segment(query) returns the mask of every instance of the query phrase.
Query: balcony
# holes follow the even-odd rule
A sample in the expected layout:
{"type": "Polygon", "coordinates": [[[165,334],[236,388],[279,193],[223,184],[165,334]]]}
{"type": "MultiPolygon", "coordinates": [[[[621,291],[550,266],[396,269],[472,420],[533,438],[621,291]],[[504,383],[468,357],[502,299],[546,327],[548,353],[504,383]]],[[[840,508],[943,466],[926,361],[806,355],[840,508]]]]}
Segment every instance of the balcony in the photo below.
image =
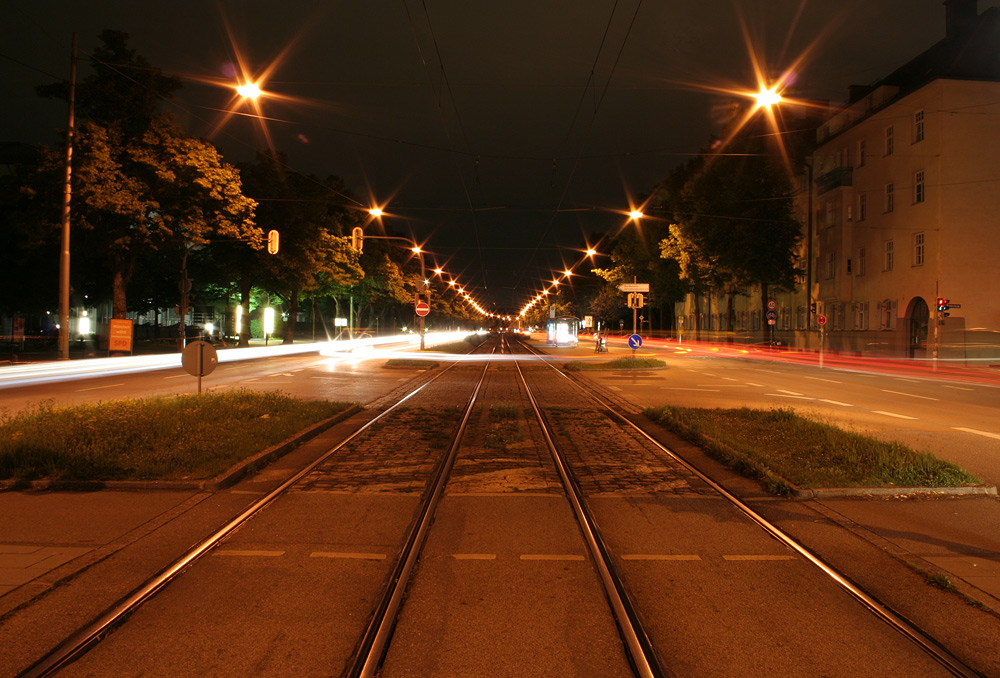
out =
{"type": "Polygon", "coordinates": [[[853,167],[839,167],[823,174],[816,178],[817,191],[820,196],[829,191],[839,187],[852,186],[852,181],[853,167]]]}

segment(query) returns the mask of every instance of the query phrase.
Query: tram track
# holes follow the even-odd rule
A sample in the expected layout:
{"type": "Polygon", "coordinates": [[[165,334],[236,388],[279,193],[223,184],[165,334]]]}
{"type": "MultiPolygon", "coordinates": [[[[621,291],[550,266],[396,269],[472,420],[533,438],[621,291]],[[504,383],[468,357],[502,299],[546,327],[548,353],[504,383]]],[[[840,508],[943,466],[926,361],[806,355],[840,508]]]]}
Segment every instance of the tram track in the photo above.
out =
{"type": "MultiPolygon", "coordinates": [[[[596,588],[599,581],[614,621],[604,625],[621,636],[621,656],[638,676],[707,675],[697,662],[678,660],[677,647],[669,636],[676,623],[667,621],[661,600],[649,594],[648,555],[629,554],[614,504],[641,504],[651,497],[673,497],[678,503],[740,501],[635,425],[612,405],[541,362],[499,361],[481,366],[466,364],[447,368],[407,393],[358,430],[262,498],[21,676],[51,675],[70,665],[203,556],[233,539],[241,542],[230,553],[263,553],[265,526],[273,522],[278,533],[288,530],[284,516],[249,522],[280,500],[365,497],[367,511],[384,499],[411,497],[399,505],[413,512],[396,546],[382,548],[386,566],[375,567],[381,584],[365,571],[362,589],[374,593],[367,621],[342,635],[359,639],[340,661],[343,676],[429,675],[426,663],[412,664],[420,634],[438,628],[426,622],[435,605],[469,606],[434,580],[434,573],[460,562],[495,562],[498,554],[462,553],[446,558],[449,535],[438,537],[427,554],[422,555],[429,534],[477,517],[475,505],[487,502],[492,506],[569,504],[576,516],[580,549],[586,543],[586,555],[565,557],[576,574],[561,590],[578,595],[588,575],[596,588]],[[431,530],[444,497],[451,503],[441,520],[444,527],[431,530]],[[599,523],[615,527],[606,541],[599,523]]],[[[980,676],[913,626],[894,629],[921,648],[952,676],[980,676]]],[[[768,532],[765,540],[807,561],[815,557],[747,508],[737,507],[740,513],[768,532]]],[[[537,588],[516,592],[528,599],[519,609],[538,610],[529,599],[552,595],[545,588],[559,582],[529,577],[537,588]]],[[[484,603],[479,611],[457,608],[481,625],[494,610],[484,603]]],[[[579,652],[600,647],[599,632],[588,649],[585,635],[567,642],[579,652]]],[[[863,606],[879,615],[881,603],[850,592],[863,606]]],[[[330,651],[324,674],[338,673],[337,652],[330,651]]],[[[598,612],[591,598],[577,615],[590,618],[598,612]]],[[[521,554],[521,562],[535,562],[549,555],[521,554]]],[[[315,601],[309,609],[321,612],[334,602],[315,601]]],[[[488,516],[492,526],[517,516],[488,516]]],[[[527,638],[529,646],[545,647],[550,641],[527,638]]],[[[496,539],[484,539],[510,550],[518,547],[496,539]]],[[[621,675],[594,667],[595,675],[621,675]]],[[[454,665],[439,667],[455,675],[454,665]]],[[[519,342],[508,350],[526,350],[519,342]]],[[[573,550],[569,537],[562,548],[573,550]]]]}

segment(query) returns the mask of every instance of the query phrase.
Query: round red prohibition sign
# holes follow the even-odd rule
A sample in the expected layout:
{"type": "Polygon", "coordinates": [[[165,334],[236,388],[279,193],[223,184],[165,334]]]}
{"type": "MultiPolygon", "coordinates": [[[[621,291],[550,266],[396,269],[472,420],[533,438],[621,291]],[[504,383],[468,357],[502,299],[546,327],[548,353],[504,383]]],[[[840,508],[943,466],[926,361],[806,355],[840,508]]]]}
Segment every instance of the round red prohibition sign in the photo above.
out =
{"type": "Polygon", "coordinates": [[[415,305],[415,313],[419,316],[423,317],[428,315],[430,311],[429,304],[425,301],[418,301],[415,305]]]}

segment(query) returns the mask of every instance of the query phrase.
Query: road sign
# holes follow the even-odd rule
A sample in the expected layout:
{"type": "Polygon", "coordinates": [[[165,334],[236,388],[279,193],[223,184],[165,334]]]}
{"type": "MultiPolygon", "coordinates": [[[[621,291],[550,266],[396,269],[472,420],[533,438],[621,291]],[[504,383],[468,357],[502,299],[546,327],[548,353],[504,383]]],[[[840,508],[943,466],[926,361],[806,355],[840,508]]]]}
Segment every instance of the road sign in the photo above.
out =
{"type": "Polygon", "coordinates": [[[423,317],[428,315],[430,311],[430,307],[428,303],[423,300],[418,300],[415,305],[415,313],[419,316],[423,317]]]}
{"type": "Polygon", "coordinates": [[[773,324],[773,321],[775,321],[777,317],[777,313],[773,310],[770,310],[766,312],[766,317],[769,322],[773,324]]]}
{"type": "Polygon", "coordinates": [[[947,306],[950,310],[951,309],[961,308],[961,304],[959,303],[948,302],[947,306]]]}
{"type": "Polygon", "coordinates": [[[767,321],[768,325],[774,325],[776,324],[776,320],[769,317],[767,321]]]}
{"type": "Polygon", "coordinates": [[[618,289],[623,292],[636,292],[649,293],[649,283],[623,283],[618,286],[618,289]]]}
{"type": "Polygon", "coordinates": [[[827,321],[827,319],[825,315],[818,315],[816,319],[817,323],[821,326],[825,325],[827,321]]]}
{"type": "Polygon", "coordinates": [[[215,347],[203,340],[196,340],[187,344],[182,353],[182,366],[190,375],[198,377],[197,390],[201,395],[201,378],[213,372],[218,363],[218,356],[215,347]]]}
{"type": "Polygon", "coordinates": [[[772,311],[776,310],[777,306],[777,302],[773,299],[769,299],[767,302],[767,308],[772,311]]]}
{"type": "Polygon", "coordinates": [[[641,347],[642,343],[642,337],[637,334],[633,334],[628,337],[628,344],[630,348],[635,349],[641,347]]]}

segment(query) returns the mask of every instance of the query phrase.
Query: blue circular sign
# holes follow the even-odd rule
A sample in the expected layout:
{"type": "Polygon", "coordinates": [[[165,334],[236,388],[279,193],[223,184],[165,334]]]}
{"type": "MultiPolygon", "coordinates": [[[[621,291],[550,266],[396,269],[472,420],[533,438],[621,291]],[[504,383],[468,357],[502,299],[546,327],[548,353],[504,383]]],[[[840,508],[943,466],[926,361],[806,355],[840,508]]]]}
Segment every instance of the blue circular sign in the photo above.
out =
{"type": "Polygon", "coordinates": [[[628,344],[630,348],[635,349],[641,347],[642,343],[642,337],[637,334],[631,334],[628,339],[628,344]]]}

